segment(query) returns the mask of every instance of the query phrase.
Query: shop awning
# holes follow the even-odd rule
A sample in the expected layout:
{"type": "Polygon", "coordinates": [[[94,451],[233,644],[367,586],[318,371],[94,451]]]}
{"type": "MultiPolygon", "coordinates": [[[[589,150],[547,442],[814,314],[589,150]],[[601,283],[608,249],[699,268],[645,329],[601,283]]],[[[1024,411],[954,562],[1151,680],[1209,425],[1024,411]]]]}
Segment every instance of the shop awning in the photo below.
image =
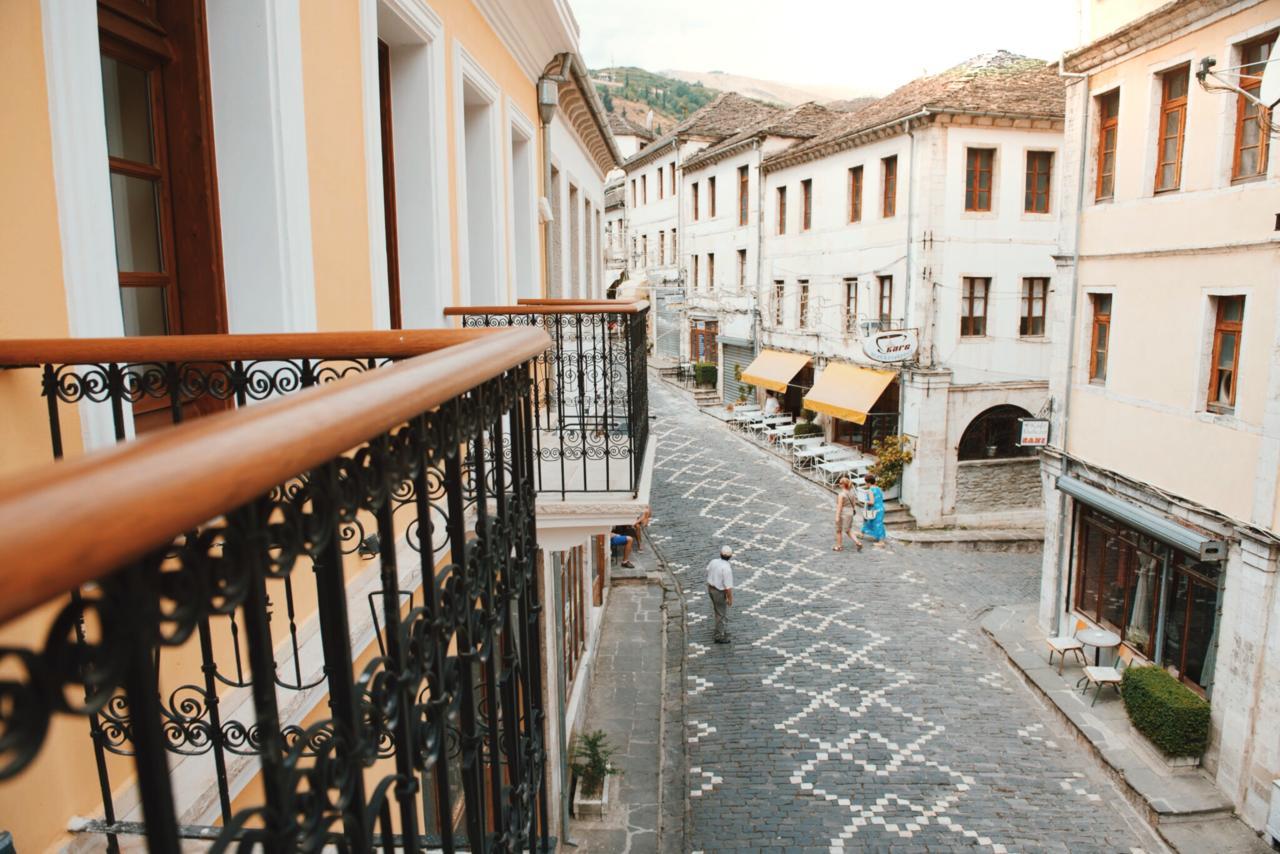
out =
{"type": "Polygon", "coordinates": [[[1056,486],[1060,491],[1089,506],[1156,539],[1173,546],[1183,552],[1207,561],[1219,561],[1227,559],[1226,544],[1116,496],[1068,475],[1057,477],[1056,486]]]}
{"type": "Polygon", "coordinates": [[[789,383],[810,360],[809,355],[798,353],[789,353],[767,349],[762,351],[742,373],[743,382],[778,392],[785,392],[789,383]]]}
{"type": "Polygon", "coordinates": [[[843,363],[829,363],[818,378],[814,386],[804,400],[804,406],[811,410],[828,414],[853,423],[864,424],[868,413],[885,389],[894,379],[896,372],[871,369],[843,363]]]}

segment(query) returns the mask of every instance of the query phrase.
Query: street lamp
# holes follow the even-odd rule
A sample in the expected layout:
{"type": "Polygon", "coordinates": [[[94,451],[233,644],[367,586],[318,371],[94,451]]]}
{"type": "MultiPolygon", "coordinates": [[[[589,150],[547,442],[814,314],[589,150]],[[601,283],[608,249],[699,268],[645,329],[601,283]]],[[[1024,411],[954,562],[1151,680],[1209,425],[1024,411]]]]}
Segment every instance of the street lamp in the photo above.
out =
{"type": "Polygon", "coordinates": [[[538,97],[538,110],[541,121],[544,126],[548,125],[552,122],[558,102],[558,84],[556,80],[544,76],[539,79],[537,91],[538,97]]]}

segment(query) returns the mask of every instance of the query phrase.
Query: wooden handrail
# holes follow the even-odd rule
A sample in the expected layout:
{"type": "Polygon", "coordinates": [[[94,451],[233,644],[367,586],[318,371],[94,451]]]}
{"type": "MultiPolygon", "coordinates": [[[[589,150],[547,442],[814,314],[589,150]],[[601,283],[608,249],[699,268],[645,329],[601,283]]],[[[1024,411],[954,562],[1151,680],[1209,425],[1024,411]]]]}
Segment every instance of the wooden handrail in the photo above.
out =
{"type": "Polygon", "coordinates": [[[564,304],[527,304],[496,306],[456,306],[446,307],[443,313],[448,316],[503,315],[576,314],[639,314],[649,307],[649,303],[645,299],[632,302],[616,301],[606,301],[602,304],[574,301],[564,304]]]}
{"type": "Polygon", "coordinates": [[[81,457],[59,460],[0,482],[0,624],[166,545],[178,533],[192,529],[259,496],[276,485],[335,458],[370,439],[548,350],[550,339],[541,329],[523,327],[497,330],[458,345],[249,407],[204,417],[81,457]]]}
{"type": "Polygon", "coordinates": [[[409,357],[437,351],[457,345],[492,330],[443,328],[427,330],[366,331],[313,333],[183,335],[106,338],[26,339],[0,340],[0,366],[9,367],[54,364],[260,360],[315,358],[409,357]]]}
{"type": "Polygon", "coordinates": [[[522,298],[517,300],[518,305],[550,305],[554,306],[563,305],[611,305],[615,306],[635,302],[639,299],[633,298],[605,299],[580,299],[558,298],[522,298]]]}

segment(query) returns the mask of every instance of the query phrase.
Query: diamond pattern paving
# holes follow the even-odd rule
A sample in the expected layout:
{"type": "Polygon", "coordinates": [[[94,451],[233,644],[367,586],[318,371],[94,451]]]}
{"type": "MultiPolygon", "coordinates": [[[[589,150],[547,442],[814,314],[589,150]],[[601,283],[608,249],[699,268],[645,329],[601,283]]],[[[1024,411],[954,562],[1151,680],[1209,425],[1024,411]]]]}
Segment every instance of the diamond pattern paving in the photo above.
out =
{"type": "Polygon", "coordinates": [[[832,552],[833,497],[789,472],[785,464],[696,410],[684,396],[657,381],[651,384],[657,446],[651,533],[689,596],[687,741],[691,822],[687,846],[694,851],[790,850],[801,851],[1156,851],[1162,847],[1081,748],[1059,733],[1060,726],[1007,667],[1001,654],[977,628],[978,616],[989,606],[1036,598],[1039,556],[933,551],[895,544],[890,551],[832,552]],[[723,542],[735,548],[735,606],[731,611],[732,645],[713,644],[702,570],[723,542]]]}

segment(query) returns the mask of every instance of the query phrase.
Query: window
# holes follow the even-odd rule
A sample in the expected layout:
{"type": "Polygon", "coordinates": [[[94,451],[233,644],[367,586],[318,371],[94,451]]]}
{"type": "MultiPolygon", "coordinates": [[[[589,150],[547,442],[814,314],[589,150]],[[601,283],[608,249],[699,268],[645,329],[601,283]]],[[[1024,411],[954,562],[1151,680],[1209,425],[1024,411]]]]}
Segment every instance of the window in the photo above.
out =
{"type": "Polygon", "coordinates": [[[658,253],[658,264],[661,265],[665,264],[665,232],[659,231],[657,235],[658,253]]]}
{"type": "Polygon", "coordinates": [[[1024,336],[1043,336],[1045,328],[1045,307],[1049,278],[1023,278],[1023,287],[1019,326],[1019,335],[1024,336]]]}
{"type": "Polygon", "coordinates": [[[1089,375],[1090,381],[1105,382],[1107,374],[1109,339],[1112,305],[1112,294],[1092,294],[1091,299],[1093,312],[1089,375]]]}
{"type": "Polygon", "coordinates": [[[894,217],[896,210],[897,155],[882,159],[882,217],[887,218],[894,217]]]}
{"type": "Polygon", "coordinates": [[[1207,402],[1210,409],[1218,411],[1231,411],[1235,406],[1240,344],[1245,298],[1241,296],[1223,296],[1215,298],[1216,311],[1207,402]]]}
{"type": "Polygon", "coordinates": [[[857,278],[846,278],[843,280],[844,288],[844,320],[843,327],[846,334],[853,332],[857,316],[857,278]]]}
{"type": "Polygon", "coordinates": [[[671,260],[674,265],[677,261],[678,256],[677,247],[677,230],[673,228],[670,233],[671,260]]]}
{"type": "Polygon", "coordinates": [[[691,219],[696,222],[699,218],[699,186],[698,182],[693,182],[691,188],[691,219]]]}
{"type": "Polygon", "coordinates": [[[747,251],[741,248],[737,253],[738,272],[737,281],[739,291],[745,291],[746,286],[747,266],[747,251]]]}
{"type": "Polygon", "coordinates": [[[664,167],[658,167],[657,172],[657,197],[659,200],[663,198],[665,185],[664,178],[664,167]]]}
{"type": "Polygon", "coordinates": [[[676,196],[676,168],[674,162],[669,166],[670,180],[670,192],[672,196],[676,196]]]}
{"type": "Polygon", "coordinates": [[[779,187],[777,191],[777,234],[786,234],[786,187],[779,187]]]}
{"type": "Polygon", "coordinates": [[[713,253],[707,253],[707,288],[709,291],[715,289],[715,257],[713,253]]]}
{"type": "Polygon", "coordinates": [[[695,254],[691,255],[692,269],[692,289],[696,291],[696,290],[700,289],[701,283],[699,276],[699,256],[695,254]]]}
{"type": "Polygon", "coordinates": [[[642,250],[643,264],[647,267],[650,261],[650,258],[648,252],[648,236],[644,235],[642,238],[642,244],[641,248],[642,250]]]}
{"type": "Polygon", "coordinates": [[[1027,162],[1025,186],[1024,211],[1030,213],[1050,213],[1050,202],[1053,153],[1033,151],[1027,153],[1027,162]]]}
{"type": "Polygon", "coordinates": [[[964,277],[963,284],[961,306],[960,333],[962,337],[977,337],[986,335],[987,302],[991,279],[984,277],[964,277]]]}
{"type": "Polygon", "coordinates": [[[992,173],[995,153],[994,149],[968,148],[966,156],[965,210],[983,212],[991,210],[992,173]]]}
{"type": "Polygon", "coordinates": [[[740,226],[746,226],[748,222],[749,198],[749,178],[747,165],[738,168],[738,188],[739,222],[740,226]]]}
{"type": "Polygon", "coordinates": [[[783,321],[783,312],[785,293],[785,285],[783,281],[779,280],[774,280],[773,318],[775,326],[781,326],[783,321]]]}
{"type": "Polygon", "coordinates": [[[636,179],[631,179],[631,189],[632,205],[633,207],[637,206],[638,202],[637,189],[637,184],[636,179]]]}
{"type": "Polygon", "coordinates": [[[1180,175],[1186,112],[1189,66],[1182,66],[1161,74],[1161,107],[1159,123],[1155,191],[1159,192],[1179,189],[1180,175]]]}
{"type": "Polygon", "coordinates": [[[878,318],[883,328],[887,328],[887,324],[892,320],[893,293],[893,276],[878,276],[879,291],[878,298],[878,318]]]}
{"type": "MultiPolygon", "coordinates": [[[[1269,135],[1265,132],[1271,117],[1262,115],[1263,111],[1256,103],[1243,95],[1238,96],[1234,154],[1232,175],[1233,179],[1246,179],[1265,175],[1267,166],[1268,146],[1269,135]]],[[[1275,31],[1245,44],[1240,48],[1241,69],[1239,83],[1240,88],[1256,97],[1260,91],[1262,73],[1270,57],[1271,47],[1277,36],[1275,31]]]]}
{"type": "Polygon", "coordinates": [[[861,222],[862,213],[863,166],[859,166],[849,169],[849,192],[850,196],[849,223],[861,222]]]}
{"type": "Polygon", "coordinates": [[[641,185],[641,204],[647,204],[647,175],[640,177],[641,185]]]}
{"type": "Polygon", "coordinates": [[[1019,418],[1030,418],[1031,414],[1022,408],[1012,405],[1000,405],[985,410],[972,420],[963,433],[958,448],[957,457],[959,461],[1014,458],[1032,456],[1037,452],[1031,447],[1022,447],[1017,444],[1020,432],[1019,418]]]}
{"type": "Polygon", "coordinates": [[[802,329],[808,327],[809,317],[809,282],[806,280],[798,280],[798,327],[802,329]]]}
{"type": "Polygon", "coordinates": [[[387,263],[390,329],[402,329],[402,318],[400,296],[395,183],[390,55],[389,46],[379,38],[378,45],[379,99],[381,136],[381,152],[384,205],[384,238],[387,263]]]}
{"type": "Polygon", "coordinates": [[[708,208],[708,214],[709,218],[715,218],[716,214],[716,186],[715,177],[707,177],[708,208]]]}
{"type": "Polygon", "coordinates": [[[801,182],[802,196],[802,208],[801,231],[809,231],[811,227],[812,209],[812,179],[806,179],[801,182]]]}
{"type": "Polygon", "coordinates": [[[110,189],[120,301],[126,336],[226,332],[226,316],[216,190],[213,184],[213,130],[209,108],[207,40],[194,2],[172,2],[130,13],[128,19],[105,6],[98,10],[102,88],[110,189]]]}
{"type": "Polygon", "coordinates": [[[1113,198],[1118,130],[1118,118],[1120,95],[1118,90],[1101,96],[1097,99],[1099,120],[1099,137],[1097,157],[1097,180],[1095,200],[1108,200],[1113,198]]]}

